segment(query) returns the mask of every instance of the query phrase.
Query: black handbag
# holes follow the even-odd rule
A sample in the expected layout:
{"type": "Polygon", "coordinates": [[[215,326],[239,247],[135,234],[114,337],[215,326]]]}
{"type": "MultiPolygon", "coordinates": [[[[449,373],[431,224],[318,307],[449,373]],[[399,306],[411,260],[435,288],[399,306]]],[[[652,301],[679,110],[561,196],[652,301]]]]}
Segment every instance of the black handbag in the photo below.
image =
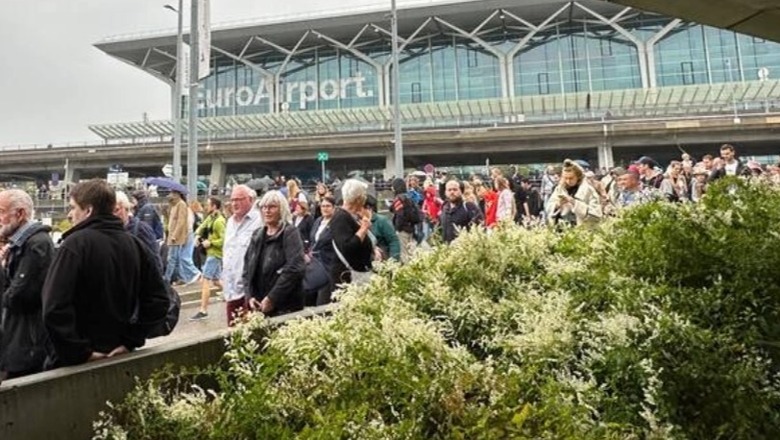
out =
{"type": "Polygon", "coordinates": [[[303,291],[315,291],[323,287],[330,282],[330,276],[324,264],[318,258],[311,258],[309,262],[306,266],[303,282],[303,291]]]}

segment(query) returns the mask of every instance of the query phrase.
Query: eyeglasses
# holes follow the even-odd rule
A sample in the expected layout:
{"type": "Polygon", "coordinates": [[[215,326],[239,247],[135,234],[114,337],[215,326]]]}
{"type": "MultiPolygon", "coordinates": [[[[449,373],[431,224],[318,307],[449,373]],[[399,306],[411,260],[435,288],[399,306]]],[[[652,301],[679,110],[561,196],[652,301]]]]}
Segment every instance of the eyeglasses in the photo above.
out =
{"type": "Polygon", "coordinates": [[[279,207],[279,205],[275,204],[266,204],[268,205],[263,205],[259,207],[260,209],[265,210],[269,210],[278,209],[279,207]]]}

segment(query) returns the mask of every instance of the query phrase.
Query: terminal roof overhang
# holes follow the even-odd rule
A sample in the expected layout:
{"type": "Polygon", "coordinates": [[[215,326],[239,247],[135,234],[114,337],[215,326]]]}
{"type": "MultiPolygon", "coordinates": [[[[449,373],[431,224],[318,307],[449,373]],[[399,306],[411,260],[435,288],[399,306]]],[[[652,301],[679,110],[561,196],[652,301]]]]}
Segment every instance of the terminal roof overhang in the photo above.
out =
{"type": "MultiPolygon", "coordinates": [[[[247,53],[262,51],[261,44],[256,41],[248,51],[247,46],[254,36],[260,36],[288,50],[292,49],[307,30],[316,30],[347,45],[369,23],[388,31],[379,33],[369,30],[363,33],[361,39],[389,38],[389,1],[388,8],[381,9],[376,6],[337,11],[313,15],[299,14],[292,16],[213,25],[212,30],[212,53],[244,58],[247,53]]],[[[558,0],[452,0],[434,3],[424,2],[401,5],[399,11],[399,36],[409,36],[429,17],[438,17],[467,29],[475,29],[494,10],[504,10],[530,21],[537,23],[571,2],[558,0]]],[[[168,30],[163,32],[111,37],[94,45],[104,52],[126,63],[142,69],[160,79],[172,84],[175,77],[176,30],[168,30]]],[[[598,0],[579,0],[579,4],[608,17],[616,15],[627,7],[598,0]]],[[[578,8],[570,8],[566,19],[587,18],[587,14],[578,8]]],[[[312,36],[301,47],[317,45],[316,38],[312,36]]],[[[498,13],[491,20],[499,21],[498,13]]]]}
{"type": "Polygon", "coordinates": [[[659,13],[667,16],[680,18],[691,21],[755,36],[766,39],[780,42],[780,2],[776,0],[608,0],[615,3],[640,9],[659,13]]]}

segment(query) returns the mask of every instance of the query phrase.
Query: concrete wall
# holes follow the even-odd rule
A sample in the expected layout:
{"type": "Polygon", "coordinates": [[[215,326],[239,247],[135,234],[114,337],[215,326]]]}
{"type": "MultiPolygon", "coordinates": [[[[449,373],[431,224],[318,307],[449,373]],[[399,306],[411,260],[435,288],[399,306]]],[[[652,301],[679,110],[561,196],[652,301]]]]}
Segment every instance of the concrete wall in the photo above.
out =
{"type": "MultiPolygon", "coordinates": [[[[97,417],[99,412],[105,410],[107,401],[119,401],[136,385],[136,378],[145,380],[155,371],[168,364],[179,366],[205,366],[219,361],[225,350],[224,337],[227,333],[226,329],[212,332],[195,339],[173,342],[145,349],[114,359],[55,370],[5,382],[0,385],[0,440],[17,440],[88,439],[92,437],[92,423],[97,417]]],[[[333,305],[307,309],[298,313],[271,319],[273,325],[280,325],[289,320],[330,313],[333,305]]]]}

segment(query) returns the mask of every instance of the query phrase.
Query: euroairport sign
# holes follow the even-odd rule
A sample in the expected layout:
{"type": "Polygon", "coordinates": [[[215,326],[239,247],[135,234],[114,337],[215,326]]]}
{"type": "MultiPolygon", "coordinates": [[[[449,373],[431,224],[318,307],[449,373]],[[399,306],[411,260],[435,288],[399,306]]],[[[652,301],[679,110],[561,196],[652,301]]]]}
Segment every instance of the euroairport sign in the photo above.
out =
{"type": "MultiPolygon", "coordinates": [[[[335,80],[337,79],[327,79],[319,82],[313,81],[282,82],[279,95],[283,104],[297,102],[301,109],[306,109],[306,102],[329,101],[351,97],[362,98],[369,98],[374,96],[374,91],[365,85],[366,78],[361,75],[335,80]]],[[[257,86],[225,87],[217,88],[216,90],[207,88],[199,90],[199,110],[210,109],[256,106],[267,103],[273,95],[273,81],[262,78],[257,86]]]]}

